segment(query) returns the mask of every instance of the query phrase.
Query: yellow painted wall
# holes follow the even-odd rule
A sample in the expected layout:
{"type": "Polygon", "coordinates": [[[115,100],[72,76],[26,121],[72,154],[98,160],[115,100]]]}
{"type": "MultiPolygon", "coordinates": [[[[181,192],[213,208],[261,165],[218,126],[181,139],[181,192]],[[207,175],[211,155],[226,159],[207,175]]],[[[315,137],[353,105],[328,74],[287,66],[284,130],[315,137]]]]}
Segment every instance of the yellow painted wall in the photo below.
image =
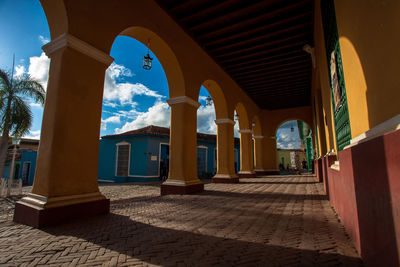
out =
{"type": "MultiPolygon", "coordinates": [[[[162,65],[168,80],[170,98],[185,96],[197,101],[201,85],[205,85],[214,100],[217,119],[224,118],[232,119],[235,108],[240,101],[241,117],[249,130],[251,119],[259,112],[259,108],[225,71],[196,44],[154,0],[140,1],[124,1],[123,5],[117,1],[102,0],[92,1],[41,0],[49,25],[52,40],[65,33],[69,34],[88,44],[101,52],[109,54],[115,38],[119,35],[130,36],[145,44],[150,40],[150,48],[162,65]]],[[[50,68],[49,83],[44,113],[41,140],[33,192],[40,195],[52,197],[98,192],[97,180],[98,148],[103,88],[106,65],[71,48],[57,50],[52,57],[50,68]],[[85,134],[76,135],[77,131],[85,134]],[[71,159],[65,163],[65,158],[71,159]]],[[[175,180],[197,183],[196,166],[196,109],[182,103],[171,108],[171,141],[170,176],[175,180]]]]}
{"type": "Polygon", "coordinates": [[[323,119],[323,124],[321,125],[324,129],[326,148],[327,151],[336,150],[336,138],[334,128],[334,124],[332,108],[332,104],[330,92],[330,82],[329,78],[328,65],[326,56],[325,41],[324,37],[320,4],[320,0],[314,0],[314,39],[315,47],[316,67],[313,71],[313,76],[319,76],[314,80],[319,80],[319,83],[313,83],[313,94],[316,94],[317,90],[321,90],[321,100],[322,104],[321,111],[321,115],[323,119]]]}
{"type": "Polygon", "coordinates": [[[400,1],[396,0],[382,1],[360,1],[335,0],[336,16],[342,54],[344,73],[349,106],[351,129],[353,138],[382,122],[387,120],[400,113],[400,79],[399,73],[400,51],[400,21],[399,17],[400,11],[400,1]]]}
{"type": "MultiPolygon", "coordinates": [[[[284,160],[284,167],[286,170],[287,164],[289,164],[289,168],[292,168],[290,154],[293,151],[287,150],[282,150],[278,149],[278,156],[277,165],[278,163],[277,169],[279,169],[279,164],[282,163],[282,157],[284,160]]],[[[295,153],[299,155],[299,159],[300,163],[301,164],[303,160],[307,161],[306,153],[303,151],[295,151],[295,153]]]]}
{"type": "Polygon", "coordinates": [[[123,5],[116,4],[114,1],[98,0],[94,6],[92,1],[57,1],[58,5],[52,0],[40,0],[49,21],[52,40],[67,30],[71,34],[105,52],[109,53],[116,37],[120,34],[130,36],[145,44],[150,39],[150,47],[161,63],[166,74],[171,98],[185,95],[197,101],[201,85],[209,85],[208,90],[216,104],[221,103],[226,106],[217,105],[216,110],[216,118],[233,118],[233,111],[237,103],[241,102],[245,107],[250,119],[259,112],[259,108],[243,90],[214,61],[201,47],[196,44],[154,0],[140,1],[125,1],[123,5]]]}
{"type": "Polygon", "coordinates": [[[276,132],[280,125],[285,122],[291,120],[301,120],[305,122],[309,125],[313,125],[312,109],[311,106],[301,107],[277,110],[262,110],[259,115],[258,114],[262,127],[262,132],[265,139],[264,141],[265,145],[265,161],[264,166],[267,166],[268,169],[274,169],[279,165],[277,157],[276,146],[276,132]]]}

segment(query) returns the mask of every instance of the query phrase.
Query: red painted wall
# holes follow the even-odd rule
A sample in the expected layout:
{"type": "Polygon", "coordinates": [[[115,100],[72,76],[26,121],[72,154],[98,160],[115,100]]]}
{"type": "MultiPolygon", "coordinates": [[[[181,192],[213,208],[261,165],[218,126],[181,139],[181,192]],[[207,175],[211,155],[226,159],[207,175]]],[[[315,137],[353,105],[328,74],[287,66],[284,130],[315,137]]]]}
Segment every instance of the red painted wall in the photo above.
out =
{"type": "Polygon", "coordinates": [[[325,180],[328,193],[332,204],[366,264],[370,266],[399,266],[400,244],[400,130],[378,137],[339,152],[340,166],[340,172],[329,167],[327,158],[324,160],[324,167],[328,176],[325,180]]]}

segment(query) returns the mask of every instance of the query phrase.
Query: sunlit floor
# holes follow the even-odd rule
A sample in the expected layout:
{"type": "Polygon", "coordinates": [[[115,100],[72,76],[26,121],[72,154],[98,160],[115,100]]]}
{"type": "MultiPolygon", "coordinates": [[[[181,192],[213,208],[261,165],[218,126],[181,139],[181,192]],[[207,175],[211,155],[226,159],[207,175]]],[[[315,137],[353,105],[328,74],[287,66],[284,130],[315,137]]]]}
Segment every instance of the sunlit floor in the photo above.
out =
{"type": "Polygon", "coordinates": [[[159,196],[159,183],[118,185],[101,185],[100,189],[111,201],[111,211],[110,215],[88,218],[40,230],[11,222],[11,201],[2,200],[2,213],[10,211],[10,215],[3,214],[0,221],[0,266],[28,265],[37,266],[43,265],[62,266],[78,265],[85,266],[146,266],[150,265],[169,266],[331,266],[343,265],[352,266],[362,265],[361,261],[332,208],[323,192],[322,184],[314,182],[315,177],[302,175],[300,176],[272,176],[250,179],[241,179],[240,184],[205,184],[205,192],[193,195],[179,195],[159,196]]]}

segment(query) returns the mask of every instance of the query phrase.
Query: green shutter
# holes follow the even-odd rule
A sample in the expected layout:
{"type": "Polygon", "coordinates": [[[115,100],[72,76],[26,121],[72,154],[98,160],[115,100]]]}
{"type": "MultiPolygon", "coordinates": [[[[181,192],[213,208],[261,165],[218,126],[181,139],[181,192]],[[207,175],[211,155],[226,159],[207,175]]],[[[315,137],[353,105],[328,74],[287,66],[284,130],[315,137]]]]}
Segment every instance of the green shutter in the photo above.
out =
{"type": "Polygon", "coordinates": [[[310,136],[306,138],[306,151],[307,163],[308,171],[311,172],[312,170],[313,153],[312,136],[311,138],[310,136]]]}
{"type": "Polygon", "coordinates": [[[314,117],[315,129],[315,133],[317,148],[317,157],[320,157],[319,146],[319,139],[318,122],[316,108],[315,97],[314,99],[314,117]]]}
{"type": "Polygon", "coordinates": [[[341,151],[346,145],[350,144],[351,136],[349,117],[346,93],[340,47],[333,0],[321,0],[321,9],[322,15],[327,58],[330,82],[332,105],[333,103],[334,121],[338,152],[341,151]]]}

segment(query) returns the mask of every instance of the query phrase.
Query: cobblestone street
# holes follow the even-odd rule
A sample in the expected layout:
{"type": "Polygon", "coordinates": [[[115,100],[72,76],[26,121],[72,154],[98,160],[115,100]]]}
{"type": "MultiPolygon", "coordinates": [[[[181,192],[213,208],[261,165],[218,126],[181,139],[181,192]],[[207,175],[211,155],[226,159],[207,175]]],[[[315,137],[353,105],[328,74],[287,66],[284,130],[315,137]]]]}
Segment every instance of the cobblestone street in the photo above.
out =
{"type": "MultiPolygon", "coordinates": [[[[303,175],[301,176],[271,176],[263,178],[244,179],[238,184],[216,184],[206,183],[204,193],[189,195],[176,195],[160,196],[159,182],[142,184],[114,185],[101,185],[100,189],[105,196],[111,199],[111,214],[104,216],[100,216],[69,222],[59,226],[48,227],[39,230],[12,222],[12,201],[1,199],[0,234],[0,266],[7,266],[136,266],[338,266],[358,266],[363,264],[323,192],[322,184],[314,182],[315,177],[303,175]]],[[[31,188],[23,188],[26,193],[31,188]]]]}

